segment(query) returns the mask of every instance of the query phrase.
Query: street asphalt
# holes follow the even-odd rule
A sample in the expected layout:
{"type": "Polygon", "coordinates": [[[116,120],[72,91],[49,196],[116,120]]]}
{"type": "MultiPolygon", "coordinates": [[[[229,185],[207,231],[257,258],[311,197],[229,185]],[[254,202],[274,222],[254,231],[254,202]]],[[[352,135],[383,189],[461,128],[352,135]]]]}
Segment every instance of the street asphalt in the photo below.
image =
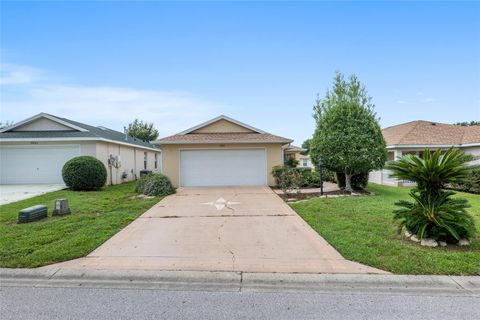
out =
{"type": "Polygon", "coordinates": [[[416,293],[407,294],[360,292],[351,293],[348,289],[326,293],[303,291],[292,292],[278,291],[271,292],[257,291],[238,291],[234,292],[216,291],[178,291],[154,289],[125,289],[45,287],[17,287],[13,286],[0,288],[0,314],[2,320],[15,319],[50,319],[231,319],[383,319],[436,319],[480,319],[480,297],[476,295],[436,294],[426,294],[420,290],[416,293]]]}

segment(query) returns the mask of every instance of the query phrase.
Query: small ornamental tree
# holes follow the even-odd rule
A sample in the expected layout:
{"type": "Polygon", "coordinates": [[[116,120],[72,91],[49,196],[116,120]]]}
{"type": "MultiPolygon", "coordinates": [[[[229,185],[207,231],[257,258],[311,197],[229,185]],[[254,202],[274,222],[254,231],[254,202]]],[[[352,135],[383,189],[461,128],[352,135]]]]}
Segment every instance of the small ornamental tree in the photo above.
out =
{"type": "Polygon", "coordinates": [[[153,123],[149,123],[141,121],[137,119],[136,119],[131,123],[130,123],[127,130],[127,134],[130,136],[135,137],[143,141],[149,142],[157,139],[159,135],[159,134],[158,130],[153,127],[153,123]]]}
{"type": "Polygon", "coordinates": [[[427,149],[423,152],[423,159],[415,155],[405,155],[398,160],[389,162],[386,168],[392,172],[391,177],[415,182],[416,186],[411,190],[409,194],[413,201],[399,200],[394,204],[399,207],[394,212],[394,218],[400,222],[399,231],[404,227],[411,233],[417,235],[418,239],[429,238],[450,242],[454,242],[464,238],[472,238],[476,232],[474,218],[465,210],[471,206],[466,199],[454,197],[455,192],[444,189],[450,183],[461,183],[471,179],[472,171],[477,167],[467,165],[474,158],[453,147],[442,153],[441,148],[434,151],[427,149]]]}
{"type": "Polygon", "coordinates": [[[352,192],[352,177],[359,174],[364,174],[383,167],[387,159],[386,145],[381,131],[371,98],[368,94],[364,85],[353,74],[347,81],[342,74],[336,73],[333,88],[327,92],[323,99],[317,98],[313,116],[317,125],[311,144],[310,154],[315,164],[319,163],[320,157],[325,168],[335,172],[339,172],[345,174],[345,190],[352,192]]]}

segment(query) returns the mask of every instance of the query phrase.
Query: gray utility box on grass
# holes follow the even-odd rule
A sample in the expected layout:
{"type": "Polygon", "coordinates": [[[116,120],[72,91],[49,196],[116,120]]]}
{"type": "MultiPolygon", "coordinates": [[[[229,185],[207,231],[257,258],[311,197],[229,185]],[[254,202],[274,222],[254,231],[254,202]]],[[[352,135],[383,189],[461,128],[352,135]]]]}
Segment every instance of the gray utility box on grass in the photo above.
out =
{"type": "Polygon", "coordinates": [[[52,213],[53,216],[59,215],[63,215],[70,214],[71,212],[71,211],[68,204],[68,199],[64,199],[66,198],[62,199],[59,199],[55,200],[55,204],[54,209],[52,213]]]}
{"type": "Polygon", "coordinates": [[[48,211],[47,206],[45,205],[37,205],[31,207],[20,210],[18,216],[18,223],[25,223],[34,221],[42,219],[47,217],[48,211]]]}

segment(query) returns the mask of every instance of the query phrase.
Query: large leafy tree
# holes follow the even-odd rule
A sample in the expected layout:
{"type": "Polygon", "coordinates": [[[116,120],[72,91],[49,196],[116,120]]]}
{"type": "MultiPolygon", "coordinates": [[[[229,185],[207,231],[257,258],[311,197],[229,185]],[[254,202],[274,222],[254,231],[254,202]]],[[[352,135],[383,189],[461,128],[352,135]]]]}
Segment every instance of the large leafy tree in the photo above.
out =
{"type": "Polygon", "coordinates": [[[302,151],[301,154],[304,155],[308,155],[310,151],[311,140],[313,139],[309,139],[305,140],[302,144],[302,148],[306,150],[304,151],[302,151]]]}
{"type": "Polygon", "coordinates": [[[381,131],[371,98],[364,86],[354,74],[346,80],[341,73],[337,73],[334,79],[333,89],[327,91],[324,98],[317,97],[313,115],[316,121],[316,129],[311,142],[311,156],[314,163],[318,163],[320,158],[327,169],[345,174],[345,191],[353,192],[351,181],[353,176],[382,168],[387,160],[387,154],[385,142],[381,131]]]}
{"type": "Polygon", "coordinates": [[[137,119],[136,119],[131,123],[130,123],[127,130],[127,134],[133,137],[135,137],[141,140],[146,141],[152,141],[157,139],[159,135],[159,134],[158,130],[154,128],[153,123],[149,123],[141,121],[137,119]]]}

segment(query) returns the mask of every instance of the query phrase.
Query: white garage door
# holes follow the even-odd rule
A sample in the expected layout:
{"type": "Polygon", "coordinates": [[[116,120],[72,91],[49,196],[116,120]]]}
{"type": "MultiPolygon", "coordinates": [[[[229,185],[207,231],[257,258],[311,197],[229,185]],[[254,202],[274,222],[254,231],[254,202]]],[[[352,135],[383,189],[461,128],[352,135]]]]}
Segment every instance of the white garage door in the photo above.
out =
{"type": "Polygon", "coordinates": [[[80,145],[67,145],[65,146],[4,146],[0,147],[0,158],[1,162],[0,181],[1,184],[59,184],[63,183],[61,172],[64,163],[70,159],[80,154],[80,145]]]}
{"type": "Polygon", "coordinates": [[[180,186],[231,186],[266,185],[266,155],[264,149],[223,149],[221,150],[182,150],[180,153],[180,186]]]}

